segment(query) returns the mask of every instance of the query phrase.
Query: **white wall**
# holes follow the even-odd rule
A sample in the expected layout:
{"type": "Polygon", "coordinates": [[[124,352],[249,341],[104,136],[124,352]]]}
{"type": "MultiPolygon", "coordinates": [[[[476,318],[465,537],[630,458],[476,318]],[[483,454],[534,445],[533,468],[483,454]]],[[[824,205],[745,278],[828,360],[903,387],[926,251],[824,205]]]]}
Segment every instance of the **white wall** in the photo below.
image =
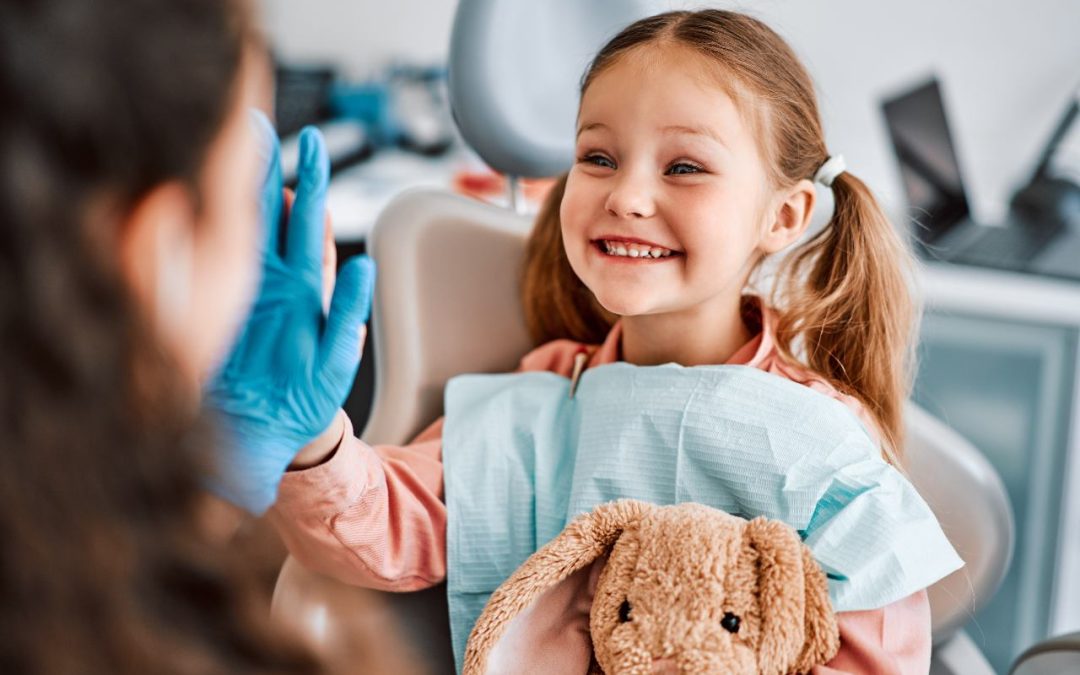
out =
{"type": "MultiPolygon", "coordinates": [[[[790,41],[816,79],[830,149],[845,154],[849,168],[872,186],[892,210],[899,210],[904,200],[877,101],[936,70],[942,81],[947,108],[976,215],[989,221],[1000,217],[1012,188],[1030,172],[1037,150],[1058,118],[1072,89],[1080,83],[1080,0],[749,0],[707,3],[678,0],[655,0],[657,9],[696,7],[708,4],[739,8],[762,18],[790,41]]],[[[428,62],[446,59],[455,0],[262,0],[268,32],[283,56],[293,59],[330,59],[343,64],[347,73],[362,76],[397,55],[428,62]]]]}
{"type": "Polygon", "coordinates": [[[264,23],[274,46],[280,55],[288,59],[318,61],[332,60],[342,66],[346,74],[361,78],[375,71],[389,61],[401,57],[424,63],[444,63],[448,52],[451,25],[457,0],[257,0],[261,6],[264,23]]]}

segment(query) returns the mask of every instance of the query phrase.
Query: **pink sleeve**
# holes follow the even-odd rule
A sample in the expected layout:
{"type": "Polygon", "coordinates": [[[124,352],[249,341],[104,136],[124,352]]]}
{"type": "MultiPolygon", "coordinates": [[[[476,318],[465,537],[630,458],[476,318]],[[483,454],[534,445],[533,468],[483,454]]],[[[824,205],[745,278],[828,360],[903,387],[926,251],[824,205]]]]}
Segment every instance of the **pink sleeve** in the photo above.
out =
{"type": "MultiPolygon", "coordinates": [[[[353,436],[352,424],[347,424],[343,440],[333,456],[318,466],[286,473],[279,488],[278,500],[268,514],[291,553],[306,567],[358,586],[396,591],[410,591],[430,587],[446,579],[446,508],[443,501],[443,471],[441,461],[443,418],[439,418],[405,446],[378,445],[371,447],[353,436]]],[[[539,347],[523,357],[516,371],[532,370],[570,371],[577,343],[561,339],[539,347]]]]}
{"type": "Polygon", "coordinates": [[[930,669],[931,639],[931,616],[927,592],[923,590],[880,609],[864,611],[837,613],[841,643],[839,652],[828,664],[814,668],[811,675],[867,674],[882,675],[927,675],[930,669]]]}
{"type": "Polygon", "coordinates": [[[324,463],[305,470],[287,472],[280,486],[277,501],[269,515],[291,553],[305,566],[355,585],[393,591],[419,590],[440,583],[446,576],[446,509],[442,500],[441,440],[442,424],[441,418],[424,430],[411,444],[405,446],[369,445],[354,437],[351,425],[347,425],[342,442],[334,455],[324,463]]]}

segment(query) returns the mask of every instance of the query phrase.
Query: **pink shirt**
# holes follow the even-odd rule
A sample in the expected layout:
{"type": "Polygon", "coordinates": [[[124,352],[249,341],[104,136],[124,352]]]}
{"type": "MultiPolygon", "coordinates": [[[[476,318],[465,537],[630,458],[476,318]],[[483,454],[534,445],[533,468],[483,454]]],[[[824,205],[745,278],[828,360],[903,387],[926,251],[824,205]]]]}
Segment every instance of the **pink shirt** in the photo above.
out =
{"type": "MultiPolygon", "coordinates": [[[[392,591],[419,590],[439,583],[446,577],[446,509],[442,499],[441,433],[443,421],[440,417],[406,446],[368,445],[353,436],[349,428],[337,452],[322,465],[286,474],[270,516],[292,554],[307,567],[356,585],[392,591]]],[[[925,590],[877,610],[837,613],[841,640],[840,651],[829,664],[813,669],[816,675],[840,673],[925,674],[929,671],[931,643],[929,602],[925,590]]],[[[876,427],[858,400],[840,393],[821,378],[781,359],[774,341],[775,315],[768,309],[749,302],[743,319],[755,336],[726,363],[756,367],[810,387],[849,405],[871,431],[876,427]]],[[[568,340],[554,340],[535,349],[523,357],[517,371],[551,371],[570,378],[574,355],[584,346],[590,353],[588,367],[620,361],[621,323],[615,323],[602,345],[584,345],[568,340]]]]}

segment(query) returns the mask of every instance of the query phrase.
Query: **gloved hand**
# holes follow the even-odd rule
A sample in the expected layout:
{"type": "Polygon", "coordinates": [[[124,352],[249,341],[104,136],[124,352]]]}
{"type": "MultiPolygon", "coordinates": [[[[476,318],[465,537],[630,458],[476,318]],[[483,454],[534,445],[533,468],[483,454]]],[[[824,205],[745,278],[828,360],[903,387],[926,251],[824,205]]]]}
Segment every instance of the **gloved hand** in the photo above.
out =
{"type": "Polygon", "coordinates": [[[261,196],[261,211],[266,230],[262,284],[249,317],[232,352],[208,388],[206,402],[217,413],[225,436],[219,459],[219,474],[212,490],[258,516],[274,502],[280,479],[299,450],[328,427],[351,389],[359,364],[362,344],[360,332],[369,315],[375,276],[374,262],[365,254],[348,260],[340,270],[327,315],[323,313],[322,276],[325,200],[329,177],[329,162],[322,135],[314,128],[303,129],[300,138],[299,184],[288,214],[284,252],[279,254],[279,232],[284,203],[278,139],[268,119],[257,113],[257,122],[266,138],[270,163],[261,196]]]}

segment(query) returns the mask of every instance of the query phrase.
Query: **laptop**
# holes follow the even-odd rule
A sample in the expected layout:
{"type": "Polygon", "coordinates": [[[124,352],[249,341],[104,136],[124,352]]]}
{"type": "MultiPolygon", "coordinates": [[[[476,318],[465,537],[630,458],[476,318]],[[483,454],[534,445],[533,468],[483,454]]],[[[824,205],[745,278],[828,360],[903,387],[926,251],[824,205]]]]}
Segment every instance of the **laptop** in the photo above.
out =
{"type": "Polygon", "coordinates": [[[1053,219],[1037,219],[1010,211],[1005,222],[997,225],[974,222],[972,217],[943,103],[940,85],[935,77],[914,89],[883,101],[882,108],[898,163],[908,203],[917,252],[925,259],[1067,278],[1080,280],[1080,233],[1053,219]]]}

